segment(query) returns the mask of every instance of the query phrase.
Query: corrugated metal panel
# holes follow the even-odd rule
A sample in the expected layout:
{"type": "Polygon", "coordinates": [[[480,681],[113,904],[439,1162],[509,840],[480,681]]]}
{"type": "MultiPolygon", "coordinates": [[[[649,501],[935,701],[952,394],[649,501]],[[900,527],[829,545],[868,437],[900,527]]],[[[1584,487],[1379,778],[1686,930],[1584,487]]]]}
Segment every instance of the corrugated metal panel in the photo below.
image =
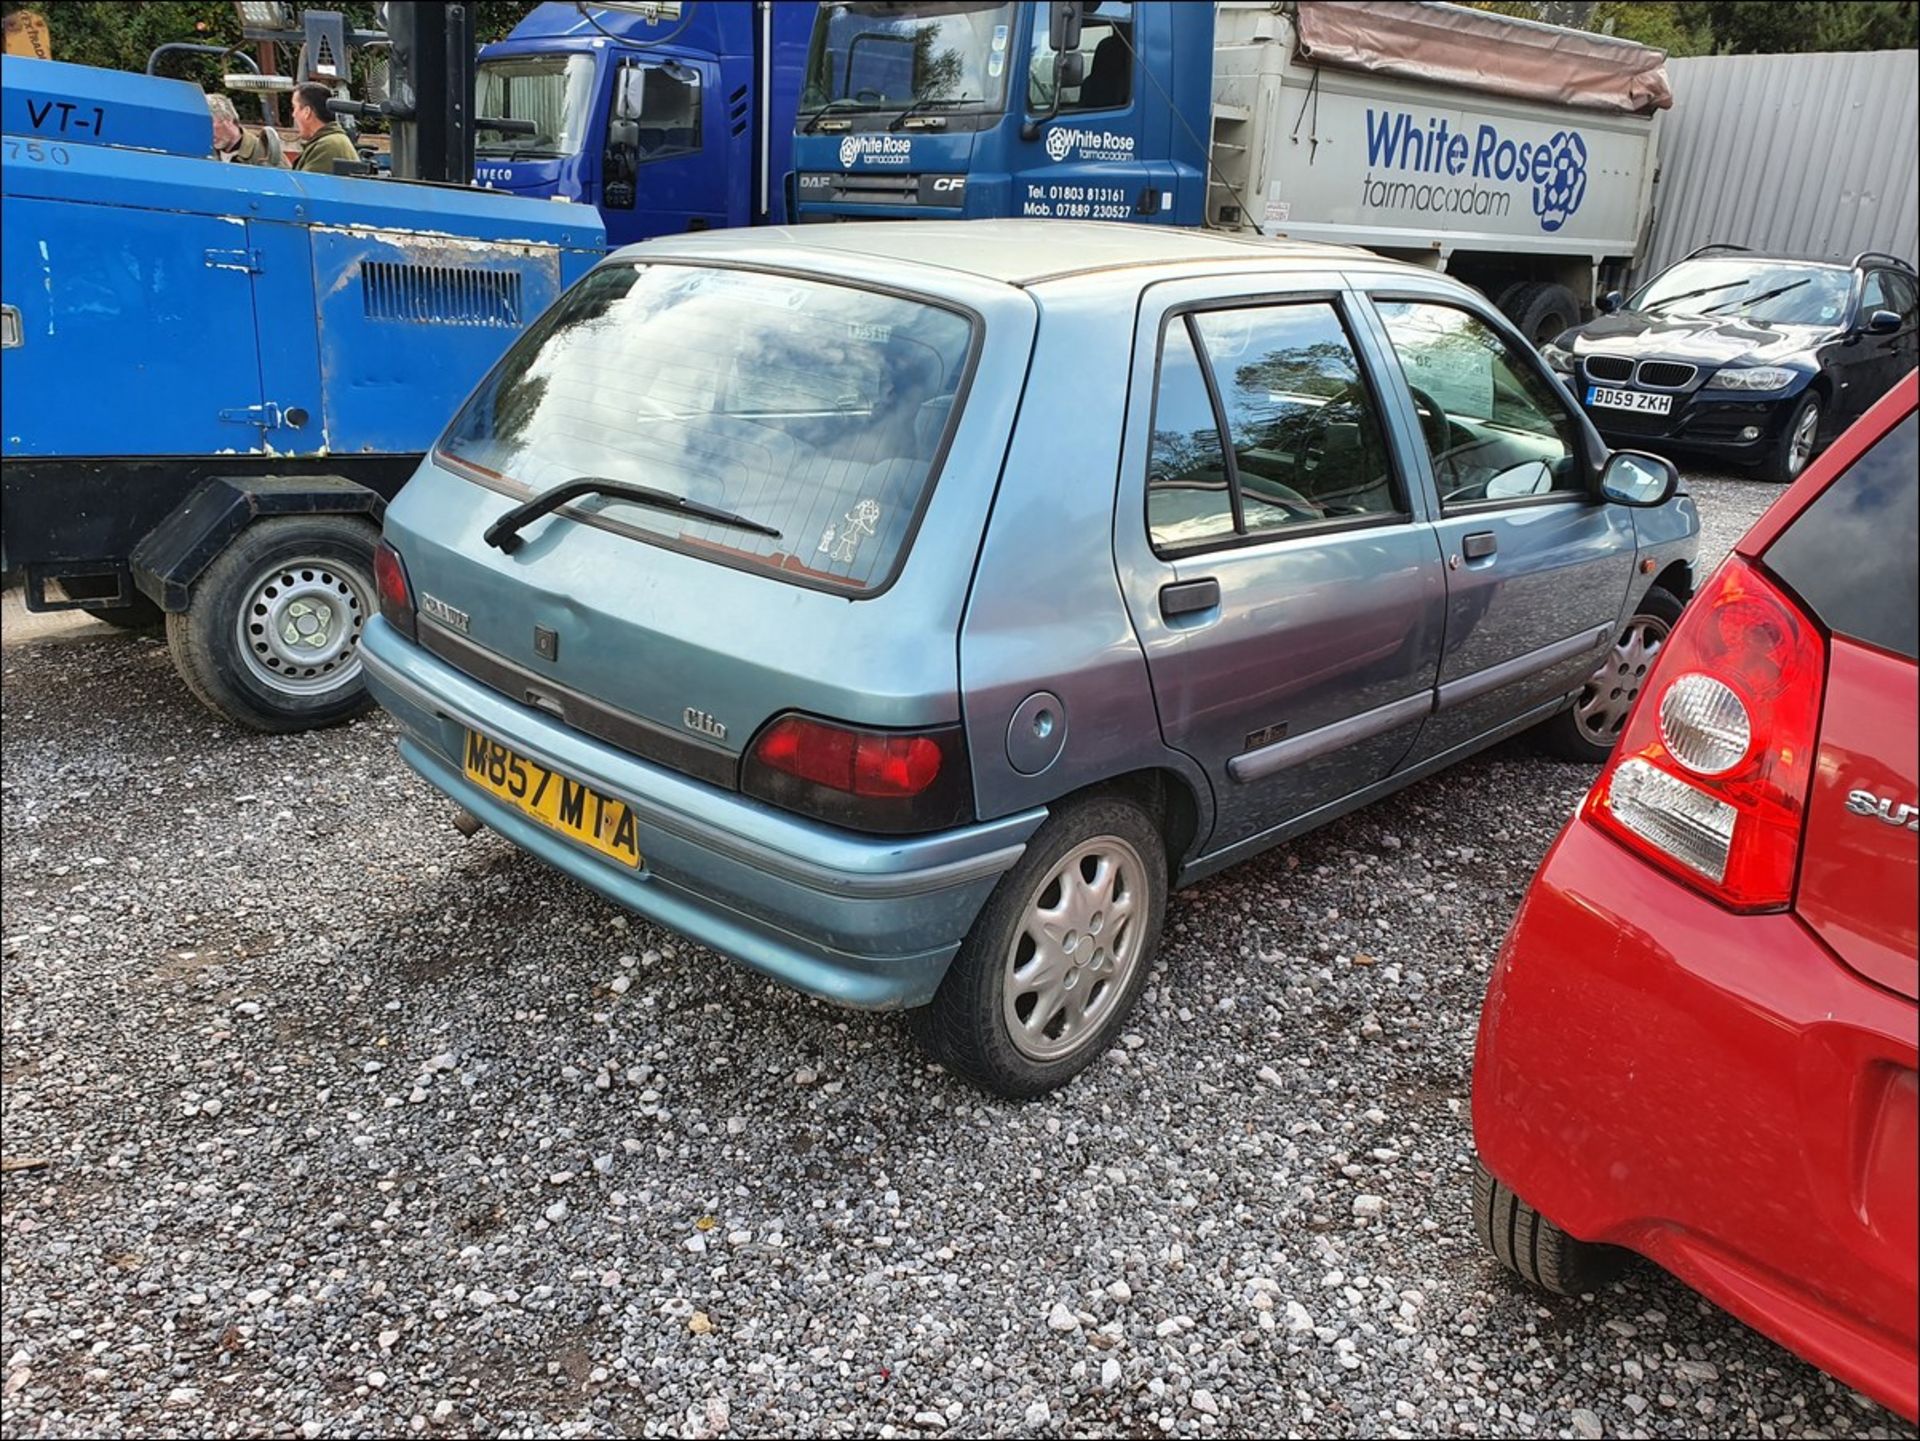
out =
{"type": "Polygon", "coordinates": [[[1764,250],[1847,259],[1864,250],[1883,250],[1913,261],[1920,250],[1920,173],[1915,165],[1920,142],[1920,52],[1908,51],[1678,58],[1668,61],[1676,103],[1663,121],[1653,237],[1637,273],[1646,276],[1704,243],[1727,242],[1764,250]]]}

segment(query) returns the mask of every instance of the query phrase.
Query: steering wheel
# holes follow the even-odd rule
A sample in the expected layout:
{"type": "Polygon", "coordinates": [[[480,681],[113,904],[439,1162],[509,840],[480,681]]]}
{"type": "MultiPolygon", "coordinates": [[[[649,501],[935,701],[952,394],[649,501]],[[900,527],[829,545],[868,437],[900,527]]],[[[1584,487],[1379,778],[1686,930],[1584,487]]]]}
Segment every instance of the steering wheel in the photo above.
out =
{"type": "Polygon", "coordinates": [[[856,91],[852,97],[856,102],[863,104],[879,104],[884,102],[886,98],[882,92],[869,88],[856,91]]]}

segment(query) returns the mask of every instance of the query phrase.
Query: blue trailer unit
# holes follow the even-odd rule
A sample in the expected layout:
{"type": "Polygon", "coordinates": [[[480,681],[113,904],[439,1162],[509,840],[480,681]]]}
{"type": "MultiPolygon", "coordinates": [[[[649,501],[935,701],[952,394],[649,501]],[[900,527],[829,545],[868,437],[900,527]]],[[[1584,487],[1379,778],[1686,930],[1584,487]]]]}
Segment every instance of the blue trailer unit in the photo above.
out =
{"type": "Polygon", "coordinates": [[[1210,117],[1215,7],[1208,3],[1165,4],[1112,0],[1083,4],[1078,40],[1067,52],[1080,73],[1057,85],[1050,19],[1058,7],[1042,3],[867,3],[863,0],[824,0],[810,46],[793,150],[796,220],[1042,216],[1198,226],[1206,219],[1207,158],[1203,138],[1210,117]]]}
{"type": "Polygon", "coordinates": [[[176,660],[197,694],[223,712],[264,729],[293,729],[350,714],[361,705],[356,626],[373,607],[373,526],[368,522],[409,476],[451,414],[510,341],[605,249],[594,210],[525,201],[473,189],[272,170],[211,159],[211,124],[202,91],[185,82],[9,56],[3,61],[5,226],[0,248],[6,346],[1,378],[5,566],[24,572],[31,609],[82,607],[123,623],[166,621],[176,660]],[[301,560],[325,561],[334,602],[271,581],[301,560]],[[260,633],[240,615],[259,605],[260,633]]]}
{"type": "Polygon", "coordinates": [[[610,248],[659,235],[787,220],[786,186],[794,118],[814,6],[797,0],[694,0],[684,5],[662,5],[655,16],[550,3],[537,5],[504,40],[482,48],[477,69],[476,115],[533,121],[532,136],[478,130],[475,173],[480,183],[523,195],[564,198],[599,208],[610,248]]]}

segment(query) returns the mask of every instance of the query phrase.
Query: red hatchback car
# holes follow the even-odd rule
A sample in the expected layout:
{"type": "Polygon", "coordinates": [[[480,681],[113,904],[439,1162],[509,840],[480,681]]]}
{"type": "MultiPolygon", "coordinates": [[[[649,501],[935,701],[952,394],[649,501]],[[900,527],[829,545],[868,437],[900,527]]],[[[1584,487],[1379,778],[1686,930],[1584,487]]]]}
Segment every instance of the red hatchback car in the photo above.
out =
{"type": "Polygon", "coordinates": [[[1495,966],[1482,1014],[1473,1086],[1478,1233],[1498,1258],[1533,1283],[1564,1294],[1591,1289],[1626,1250],[1647,1256],[1741,1319],[1909,1419],[1915,1418],[1920,1213],[1916,1205],[1920,866],[1920,702],[1916,415],[1920,382],[1909,374],[1768,510],[1691,602],[1658,654],[1611,759],[1536,875],[1495,966]]]}

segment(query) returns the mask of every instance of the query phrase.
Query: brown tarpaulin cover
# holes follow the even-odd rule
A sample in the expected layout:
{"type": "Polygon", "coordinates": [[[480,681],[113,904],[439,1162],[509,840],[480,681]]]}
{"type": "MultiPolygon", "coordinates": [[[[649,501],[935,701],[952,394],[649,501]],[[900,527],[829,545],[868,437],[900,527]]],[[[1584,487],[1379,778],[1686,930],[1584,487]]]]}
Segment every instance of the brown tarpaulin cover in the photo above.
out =
{"type": "Polygon", "coordinates": [[[1410,0],[1299,0],[1296,13],[1299,57],[1308,62],[1398,76],[1402,78],[1587,109],[1646,114],[1672,105],[1664,52],[1640,44],[1443,4],[1414,3],[1410,0]]]}

